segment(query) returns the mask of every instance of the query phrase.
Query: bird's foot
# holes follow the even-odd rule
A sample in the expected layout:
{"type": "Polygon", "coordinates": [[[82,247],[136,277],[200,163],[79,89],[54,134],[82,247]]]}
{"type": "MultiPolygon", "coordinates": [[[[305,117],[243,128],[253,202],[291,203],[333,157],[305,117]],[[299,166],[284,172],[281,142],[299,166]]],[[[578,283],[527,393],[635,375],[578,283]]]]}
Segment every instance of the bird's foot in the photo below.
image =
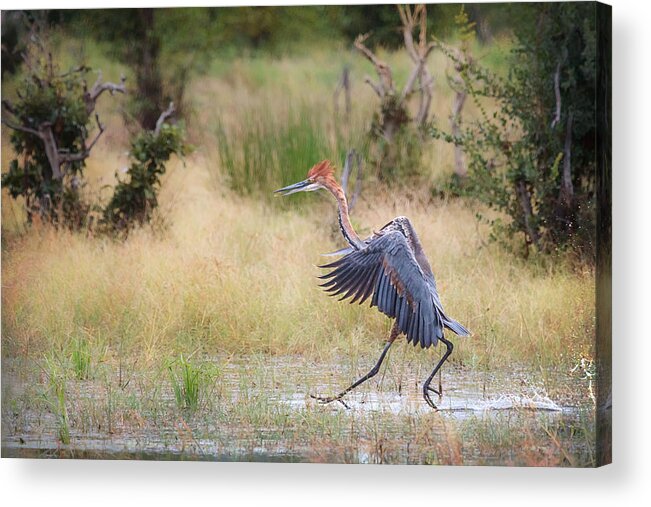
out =
{"type": "Polygon", "coordinates": [[[441,390],[438,390],[430,386],[428,386],[427,389],[428,390],[436,394],[439,398],[440,400],[442,397],[442,388],[438,388],[441,390]]]}
{"type": "Polygon", "coordinates": [[[434,404],[428,391],[433,391],[437,393],[439,392],[428,386],[426,386],[423,390],[423,396],[427,404],[432,408],[437,411],[438,411],[438,407],[434,404]]]}
{"type": "Polygon", "coordinates": [[[350,407],[344,402],[342,398],[343,396],[342,394],[334,396],[328,397],[323,397],[310,394],[311,398],[316,400],[319,404],[323,405],[328,404],[334,401],[337,401],[341,403],[345,408],[349,409],[350,407]]]}
{"type": "Polygon", "coordinates": [[[311,398],[316,400],[318,403],[323,404],[327,404],[337,400],[341,398],[342,397],[338,396],[324,397],[311,394],[310,395],[311,398]]]}

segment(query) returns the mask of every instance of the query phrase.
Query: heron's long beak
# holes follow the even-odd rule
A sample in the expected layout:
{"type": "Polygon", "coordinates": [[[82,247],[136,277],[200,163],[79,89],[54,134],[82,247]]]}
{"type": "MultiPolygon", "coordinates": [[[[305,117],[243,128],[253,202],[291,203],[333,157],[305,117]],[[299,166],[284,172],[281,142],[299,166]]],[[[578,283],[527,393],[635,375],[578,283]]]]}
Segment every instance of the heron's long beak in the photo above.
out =
{"type": "Polygon", "coordinates": [[[286,196],[297,192],[308,191],[312,191],[318,189],[319,187],[317,184],[313,183],[308,179],[305,180],[274,191],[274,193],[279,195],[286,196]]]}

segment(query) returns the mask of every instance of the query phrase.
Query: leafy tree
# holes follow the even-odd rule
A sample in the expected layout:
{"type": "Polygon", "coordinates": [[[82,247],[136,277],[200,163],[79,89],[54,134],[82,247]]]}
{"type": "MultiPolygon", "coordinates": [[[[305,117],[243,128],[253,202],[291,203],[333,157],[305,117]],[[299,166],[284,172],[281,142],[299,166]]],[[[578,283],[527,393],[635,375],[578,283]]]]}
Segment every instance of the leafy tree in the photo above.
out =
{"type": "Polygon", "coordinates": [[[100,74],[94,85],[89,89],[85,79],[91,68],[82,65],[63,73],[59,71],[44,43],[38,26],[32,25],[30,37],[31,42],[26,49],[26,70],[16,101],[3,100],[2,105],[7,114],[3,116],[3,123],[12,129],[11,142],[17,157],[10,161],[8,171],[2,175],[2,184],[13,198],[24,197],[29,221],[36,212],[47,222],[64,224],[71,227],[79,227],[83,225],[90,208],[81,195],[85,162],[104,130],[97,114],[94,114],[98,131],[93,140],[88,144],[96,102],[104,91],[124,93],[124,82],[118,84],[103,82],[100,74]]]}
{"type": "Polygon", "coordinates": [[[465,59],[441,43],[441,47],[460,70],[466,92],[482,112],[479,120],[465,126],[458,135],[450,135],[434,126],[431,134],[463,147],[468,163],[467,192],[511,217],[509,222],[493,221],[493,236],[499,239],[521,234],[527,245],[547,253],[559,247],[570,247],[592,256],[595,221],[595,109],[595,6],[588,3],[530,4],[533,23],[520,25],[515,32],[516,40],[508,79],[501,79],[470,59],[465,59]]]}

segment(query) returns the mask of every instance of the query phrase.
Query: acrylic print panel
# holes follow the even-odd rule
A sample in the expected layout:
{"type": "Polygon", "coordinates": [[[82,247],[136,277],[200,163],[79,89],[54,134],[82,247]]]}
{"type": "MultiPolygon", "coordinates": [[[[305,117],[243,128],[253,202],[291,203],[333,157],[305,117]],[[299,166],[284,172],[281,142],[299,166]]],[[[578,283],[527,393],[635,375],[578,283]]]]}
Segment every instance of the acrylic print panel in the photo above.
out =
{"type": "Polygon", "coordinates": [[[566,2],[541,4],[478,4],[140,9],[3,12],[2,97],[2,457],[594,467],[610,462],[610,234],[610,6],[566,2]]]}

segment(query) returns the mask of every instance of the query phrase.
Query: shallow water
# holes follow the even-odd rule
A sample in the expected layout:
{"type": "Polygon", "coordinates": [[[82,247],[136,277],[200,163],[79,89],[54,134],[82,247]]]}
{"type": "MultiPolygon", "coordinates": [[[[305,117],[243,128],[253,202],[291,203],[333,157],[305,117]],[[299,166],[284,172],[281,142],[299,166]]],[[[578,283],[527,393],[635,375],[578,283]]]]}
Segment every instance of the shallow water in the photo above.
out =
{"type": "Polygon", "coordinates": [[[423,400],[420,386],[426,372],[420,364],[408,360],[396,361],[370,381],[347,395],[342,401],[321,406],[309,394],[330,395],[347,386],[365,368],[313,363],[297,357],[258,357],[214,360],[220,371],[198,411],[192,413],[178,408],[168,378],[161,372],[156,376],[134,373],[126,388],[117,388],[111,375],[102,380],[66,381],[66,404],[70,444],[60,443],[61,418],[52,402],[46,400],[47,384],[40,375],[24,374],[24,366],[5,361],[3,366],[2,455],[8,457],[32,457],[241,461],[397,463],[589,465],[592,454],[593,409],[589,381],[571,373],[539,374],[515,367],[507,373],[475,371],[448,367],[443,376],[443,397],[432,396],[440,411],[434,412],[423,400]]]}

